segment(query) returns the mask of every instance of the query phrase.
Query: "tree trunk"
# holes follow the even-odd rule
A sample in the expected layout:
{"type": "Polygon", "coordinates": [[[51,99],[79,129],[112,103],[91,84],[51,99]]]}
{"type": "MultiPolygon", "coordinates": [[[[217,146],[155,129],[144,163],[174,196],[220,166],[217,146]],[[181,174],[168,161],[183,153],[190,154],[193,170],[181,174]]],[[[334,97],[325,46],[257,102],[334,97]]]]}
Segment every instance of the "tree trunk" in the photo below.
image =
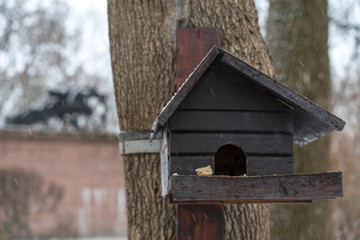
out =
{"type": "MultiPolygon", "coordinates": [[[[175,55],[173,32],[174,5],[172,1],[164,0],[148,1],[108,0],[108,12],[110,47],[113,77],[119,121],[121,131],[138,130],[149,130],[158,113],[174,92],[175,88],[175,71],[174,67],[175,55]]],[[[166,198],[160,196],[160,161],[159,154],[136,154],[123,156],[125,177],[128,225],[128,239],[175,239],[175,207],[167,202],[166,198]]]]}
{"type": "MultiPolygon", "coordinates": [[[[253,1],[239,1],[233,0],[213,2],[205,1],[169,1],[165,0],[151,1],[124,1],[108,0],[108,12],[110,45],[112,68],[120,127],[121,131],[136,130],[148,130],[163,106],[169,100],[175,89],[175,31],[177,27],[214,27],[222,30],[222,44],[223,48],[271,76],[274,76],[274,70],[258,26],[258,19],[256,9],[253,1]]],[[[175,207],[167,203],[166,199],[160,196],[160,175],[159,158],[157,154],[138,154],[124,156],[128,218],[128,239],[175,239],[175,207]]],[[[225,205],[225,239],[269,239],[269,213],[267,205],[237,205],[225,205]]]]}
{"type": "MultiPolygon", "coordinates": [[[[331,83],[329,70],[328,47],[328,27],[327,0],[312,1],[300,0],[301,1],[270,0],[270,5],[267,26],[267,42],[271,55],[274,59],[278,80],[326,109],[330,108],[331,83]]],[[[325,200],[308,205],[273,206],[271,210],[272,228],[272,239],[292,239],[295,235],[297,239],[328,239],[326,226],[328,205],[325,200]]],[[[328,170],[328,165],[330,138],[326,137],[301,148],[295,146],[295,172],[302,173],[318,172],[328,170]]]]}

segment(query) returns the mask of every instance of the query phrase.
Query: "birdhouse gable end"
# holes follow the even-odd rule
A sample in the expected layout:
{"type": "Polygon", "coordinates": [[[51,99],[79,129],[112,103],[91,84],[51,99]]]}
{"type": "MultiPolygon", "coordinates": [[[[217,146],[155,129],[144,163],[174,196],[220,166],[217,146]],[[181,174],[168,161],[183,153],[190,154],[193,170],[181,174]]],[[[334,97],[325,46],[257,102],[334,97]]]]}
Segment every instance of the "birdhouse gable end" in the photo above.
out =
{"type": "Polygon", "coordinates": [[[207,55],[189,76],[182,86],[162,110],[154,124],[152,130],[155,134],[161,128],[168,124],[170,131],[177,129],[176,131],[211,131],[215,132],[224,131],[235,132],[239,131],[252,132],[268,132],[270,127],[272,132],[292,134],[294,143],[304,145],[321,137],[334,130],[340,131],[344,127],[345,122],[299,94],[223,50],[213,47],[207,55]],[[264,123],[266,119],[270,119],[271,124],[264,123]],[[264,122],[256,124],[253,119],[264,122]],[[282,119],[281,124],[277,124],[277,119],[282,119]],[[249,129],[237,129],[243,126],[249,129]],[[247,120],[250,124],[244,125],[247,120]],[[192,126],[188,125],[192,122],[192,126]]]}

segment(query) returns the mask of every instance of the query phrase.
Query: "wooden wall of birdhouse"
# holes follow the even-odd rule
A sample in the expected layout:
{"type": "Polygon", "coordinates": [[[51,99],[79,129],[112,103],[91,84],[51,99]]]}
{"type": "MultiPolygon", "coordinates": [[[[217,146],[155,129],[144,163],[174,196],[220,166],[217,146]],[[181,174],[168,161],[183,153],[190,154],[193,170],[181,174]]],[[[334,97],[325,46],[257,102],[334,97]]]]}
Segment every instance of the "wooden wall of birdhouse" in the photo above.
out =
{"type": "Polygon", "coordinates": [[[195,169],[201,167],[210,165],[214,171],[215,175],[227,175],[234,176],[239,175],[288,174],[293,173],[293,129],[292,108],[287,105],[242,76],[230,67],[215,61],[206,71],[170,118],[168,128],[169,135],[170,175],[176,173],[182,175],[196,175],[195,169]]]}

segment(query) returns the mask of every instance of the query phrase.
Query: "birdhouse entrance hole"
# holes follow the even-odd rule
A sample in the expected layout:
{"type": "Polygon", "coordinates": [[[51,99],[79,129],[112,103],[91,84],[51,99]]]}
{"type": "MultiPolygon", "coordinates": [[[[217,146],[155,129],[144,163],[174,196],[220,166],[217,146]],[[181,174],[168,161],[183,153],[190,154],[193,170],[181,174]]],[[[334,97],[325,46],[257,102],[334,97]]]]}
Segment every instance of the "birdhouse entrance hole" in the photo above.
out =
{"type": "Polygon", "coordinates": [[[220,147],[215,154],[215,175],[221,175],[238,176],[242,175],[247,174],[247,161],[246,156],[244,150],[240,147],[233,144],[227,144],[220,147]]]}

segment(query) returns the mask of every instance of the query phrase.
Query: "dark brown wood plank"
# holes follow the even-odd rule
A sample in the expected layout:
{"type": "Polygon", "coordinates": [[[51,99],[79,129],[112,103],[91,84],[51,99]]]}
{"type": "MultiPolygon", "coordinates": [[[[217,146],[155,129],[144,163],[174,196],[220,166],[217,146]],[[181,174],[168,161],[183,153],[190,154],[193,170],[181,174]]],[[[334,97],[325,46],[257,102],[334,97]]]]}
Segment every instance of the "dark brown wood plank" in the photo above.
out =
{"type": "Polygon", "coordinates": [[[172,198],[175,203],[179,203],[189,201],[220,201],[225,202],[227,201],[238,202],[250,200],[257,200],[260,202],[263,200],[296,200],[305,201],[309,200],[332,199],[343,196],[342,189],[342,172],[331,172],[329,173],[289,175],[277,175],[263,176],[241,177],[215,176],[199,177],[201,176],[172,176],[170,180],[170,191],[172,194],[172,198]]]}
{"type": "Polygon", "coordinates": [[[223,206],[219,204],[198,204],[194,205],[190,204],[178,204],[177,207],[177,218],[178,220],[177,237],[178,240],[219,240],[223,239],[225,230],[224,225],[223,206]]]}
{"type": "Polygon", "coordinates": [[[200,62],[206,55],[211,48],[215,45],[220,48],[221,44],[221,30],[214,28],[178,28],[176,35],[177,39],[176,44],[177,48],[176,57],[176,73],[177,73],[176,77],[177,89],[181,86],[188,77],[194,70],[200,62]]]}
{"type": "Polygon", "coordinates": [[[284,133],[293,133],[292,116],[292,112],[275,112],[241,111],[195,111],[197,110],[183,111],[177,110],[170,120],[170,131],[193,131],[197,132],[201,131],[214,132],[261,132],[284,133]]]}
{"type": "Polygon", "coordinates": [[[224,144],[230,143],[238,145],[244,149],[246,154],[253,155],[285,155],[292,156],[293,150],[293,142],[292,135],[286,134],[275,134],[235,133],[177,133],[171,132],[170,135],[171,140],[170,145],[170,155],[183,154],[213,154],[224,144]]]}
{"type": "Polygon", "coordinates": [[[214,110],[212,109],[221,110],[265,110],[288,111],[291,109],[276,98],[261,89],[251,82],[242,77],[240,74],[236,77],[232,76],[228,77],[218,77],[216,73],[216,64],[211,66],[199,80],[183,101],[179,107],[179,109],[203,109],[214,110]]]}
{"type": "Polygon", "coordinates": [[[292,157],[284,157],[278,156],[274,157],[270,156],[248,156],[247,158],[248,162],[247,167],[248,171],[248,175],[252,176],[253,175],[260,175],[281,174],[293,174],[294,162],[292,157]]]}
{"type": "MultiPolygon", "coordinates": [[[[183,240],[198,239],[221,240],[224,236],[224,221],[222,205],[213,206],[179,206],[177,210],[177,239],[183,240]]],[[[177,30],[177,90],[188,76],[195,68],[202,58],[206,55],[207,49],[209,49],[214,45],[221,46],[221,32],[219,29],[201,28],[186,28],[177,30]]],[[[197,81],[210,65],[212,61],[216,58],[218,52],[216,48],[212,48],[207,55],[205,60],[201,62],[197,69],[189,78],[187,84],[180,89],[172,101],[169,102],[168,106],[163,113],[159,117],[157,121],[164,126],[167,120],[172,114],[195,84],[197,81]]],[[[199,162],[205,161],[201,158],[199,162]]],[[[195,166],[198,163],[194,161],[195,166]]]]}
{"type": "Polygon", "coordinates": [[[169,163],[169,172],[170,176],[175,173],[179,174],[180,175],[196,175],[195,169],[203,167],[210,165],[214,171],[214,156],[212,155],[207,155],[205,156],[170,156],[169,163]]]}
{"type": "MultiPolygon", "coordinates": [[[[199,205],[206,204],[236,204],[257,203],[261,203],[280,204],[305,204],[315,202],[312,200],[283,200],[279,199],[273,200],[258,200],[254,199],[256,200],[243,200],[239,201],[237,200],[231,201],[233,200],[229,200],[205,201],[191,201],[181,202],[182,205],[191,204],[195,204],[199,205]]],[[[173,204],[177,204],[172,200],[172,194],[168,195],[169,203],[173,204]]]]}

